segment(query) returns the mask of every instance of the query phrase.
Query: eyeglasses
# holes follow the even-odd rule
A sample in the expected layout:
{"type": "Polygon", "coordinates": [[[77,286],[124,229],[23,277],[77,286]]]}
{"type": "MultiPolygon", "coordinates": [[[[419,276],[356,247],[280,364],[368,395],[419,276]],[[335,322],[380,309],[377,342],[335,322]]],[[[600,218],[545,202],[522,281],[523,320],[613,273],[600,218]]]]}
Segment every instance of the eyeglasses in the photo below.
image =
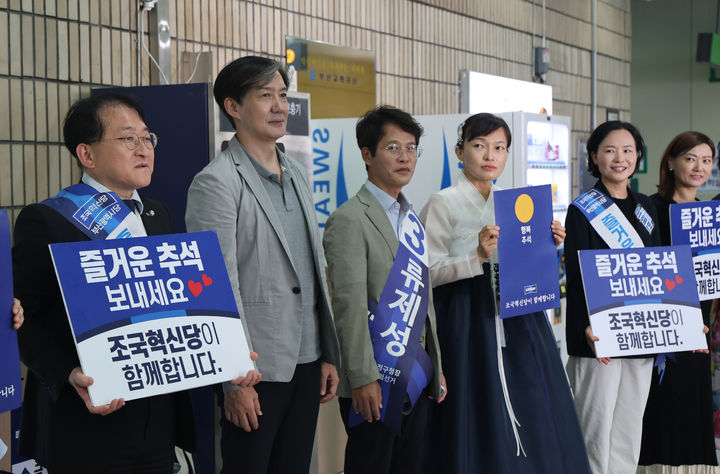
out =
{"type": "Polygon", "coordinates": [[[122,142],[128,150],[135,150],[140,144],[142,142],[146,149],[150,150],[155,148],[158,143],[158,137],[155,133],[149,132],[147,136],[141,137],[134,133],[130,133],[123,137],[114,138],[109,140],[118,140],[122,142]]]}
{"type": "Polygon", "coordinates": [[[407,152],[408,156],[415,156],[420,157],[422,153],[423,149],[419,146],[413,144],[406,147],[402,147],[397,144],[393,143],[388,145],[383,148],[388,151],[395,158],[399,158],[401,155],[403,150],[407,152]]]}

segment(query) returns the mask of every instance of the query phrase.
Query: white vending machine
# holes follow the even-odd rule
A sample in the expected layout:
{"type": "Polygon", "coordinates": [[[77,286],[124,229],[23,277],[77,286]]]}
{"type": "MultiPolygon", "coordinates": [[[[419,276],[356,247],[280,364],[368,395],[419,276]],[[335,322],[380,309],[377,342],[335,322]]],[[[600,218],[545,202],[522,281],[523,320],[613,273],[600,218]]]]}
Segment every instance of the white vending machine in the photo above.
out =
{"type": "Polygon", "coordinates": [[[553,209],[555,218],[564,222],[568,207],[571,201],[571,160],[570,139],[571,126],[570,117],[562,116],[552,116],[520,112],[498,114],[509,124],[512,134],[512,143],[509,150],[508,162],[503,173],[498,179],[497,184],[503,188],[514,188],[531,185],[551,184],[553,198],[553,209]]]}
{"type": "MultiPolygon", "coordinates": [[[[564,223],[568,208],[573,198],[571,190],[571,119],[566,116],[555,116],[522,112],[498,113],[510,126],[512,138],[508,159],[504,172],[497,180],[497,185],[506,189],[534,185],[551,184],[554,218],[564,223]]],[[[565,335],[565,272],[562,260],[562,249],[558,253],[558,272],[561,288],[561,307],[548,314],[563,361],[567,362],[567,355],[565,335]]]]}

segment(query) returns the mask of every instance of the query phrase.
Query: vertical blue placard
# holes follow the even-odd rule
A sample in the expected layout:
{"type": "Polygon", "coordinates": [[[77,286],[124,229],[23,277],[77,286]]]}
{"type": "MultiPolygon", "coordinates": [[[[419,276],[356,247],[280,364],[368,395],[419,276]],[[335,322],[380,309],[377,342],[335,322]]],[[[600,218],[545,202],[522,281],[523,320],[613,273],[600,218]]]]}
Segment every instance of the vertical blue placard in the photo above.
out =
{"type": "Polygon", "coordinates": [[[691,249],[698,293],[701,301],[714,299],[720,297],[720,201],[708,201],[677,204],[671,204],[670,209],[671,237],[672,245],[689,245],[691,249]]]}
{"type": "Polygon", "coordinates": [[[11,310],[13,303],[11,244],[9,218],[6,210],[0,210],[0,315],[3,315],[0,319],[0,414],[21,406],[21,386],[20,365],[16,332],[12,326],[12,315],[11,310]]]}
{"type": "Polygon", "coordinates": [[[557,252],[551,229],[551,223],[553,219],[551,185],[542,185],[494,192],[496,225],[500,226],[500,236],[498,242],[498,252],[500,305],[499,313],[502,318],[521,315],[556,307],[560,305],[559,283],[557,267],[557,252]]]}

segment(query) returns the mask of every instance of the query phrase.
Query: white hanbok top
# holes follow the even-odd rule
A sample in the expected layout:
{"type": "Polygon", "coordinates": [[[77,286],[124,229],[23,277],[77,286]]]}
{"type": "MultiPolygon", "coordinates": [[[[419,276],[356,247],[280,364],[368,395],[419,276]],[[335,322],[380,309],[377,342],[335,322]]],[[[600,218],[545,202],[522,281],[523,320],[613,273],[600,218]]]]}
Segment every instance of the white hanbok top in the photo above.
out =
{"type": "MultiPolygon", "coordinates": [[[[430,277],[434,287],[483,274],[482,265],[477,253],[478,241],[478,234],[486,225],[495,225],[494,204],[494,192],[501,189],[493,184],[486,200],[465,175],[461,174],[456,185],[452,186],[432,195],[420,215],[426,230],[429,249],[430,277]]],[[[519,434],[518,428],[520,424],[515,415],[510,398],[505,375],[502,350],[505,345],[503,321],[494,313],[498,373],[501,381],[506,408],[517,444],[517,455],[525,454],[519,434]]],[[[443,315],[438,315],[439,324],[443,315]]]]}
{"type": "Polygon", "coordinates": [[[482,265],[477,253],[478,241],[478,234],[486,225],[495,225],[494,204],[494,192],[501,189],[493,184],[487,201],[462,172],[457,184],[432,195],[419,216],[426,230],[429,249],[430,275],[433,287],[483,274],[482,265]]]}

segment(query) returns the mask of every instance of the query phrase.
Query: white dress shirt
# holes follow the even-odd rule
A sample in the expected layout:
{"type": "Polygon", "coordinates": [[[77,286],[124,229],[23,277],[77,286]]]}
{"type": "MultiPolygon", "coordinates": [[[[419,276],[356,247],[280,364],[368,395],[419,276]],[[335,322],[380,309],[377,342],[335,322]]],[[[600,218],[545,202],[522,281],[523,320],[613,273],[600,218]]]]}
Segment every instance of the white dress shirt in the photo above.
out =
{"type": "MultiPolygon", "coordinates": [[[[131,209],[131,212],[135,215],[135,219],[131,219],[128,224],[128,228],[133,234],[133,236],[147,236],[147,232],[142,221],[141,216],[144,209],[144,206],[136,189],[134,190],[130,198],[136,203],[135,209],[131,209]]],[[[84,183],[90,186],[99,192],[113,192],[108,188],[100,183],[88,174],[83,172],[81,180],[84,183]]]]}
{"type": "Polygon", "coordinates": [[[494,204],[494,191],[501,189],[493,185],[487,201],[482,195],[462,173],[455,185],[432,195],[419,215],[426,229],[429,248],[430,275],[433,287],[483,274],[482,265],[477,253],[478,241],[478,234],[486,225],[495,225],[494,204]]]}
{"type": "Polygon", "coordinates": [[[378,201],[385,212],[395,232],[396,236],[400,239],[401,226],[404,219],[412,208],[412,206],[402,193],[400,193],[397,200],[381,189],[369,180],[366,179],[365,186],[378,201]]]}

